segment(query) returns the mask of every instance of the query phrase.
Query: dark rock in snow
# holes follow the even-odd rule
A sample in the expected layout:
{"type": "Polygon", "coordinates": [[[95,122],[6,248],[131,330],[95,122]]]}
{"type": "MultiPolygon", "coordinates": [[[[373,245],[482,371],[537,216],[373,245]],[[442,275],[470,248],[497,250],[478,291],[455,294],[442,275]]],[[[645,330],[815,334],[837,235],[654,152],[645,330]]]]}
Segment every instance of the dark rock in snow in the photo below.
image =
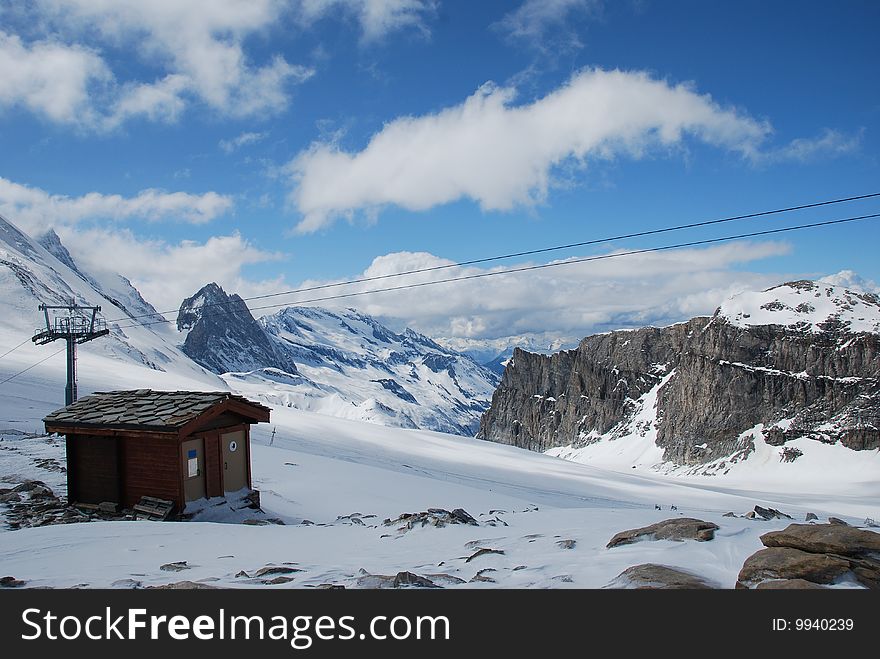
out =
{"type": "Polygon", "coordinates": [[[45,483],[41,481],[37,480],[26,480],[11,489],[14,492],[20,493],[24,492],[28,493],[37,489],[45,487],[45,483]]]}
{"type": "Polygon", "coordinates": [[[407,571],[401,571],[394,577],[393,588],[408,588],[412,587],[419,588],[441,588],[429,579],[407,571]]]}
{"type": "Polygon", "coordinates": [[[192,566],[188,566],[187,561],[179,561],[165,564],[160,566],[160,570],[165,571],[176,572],[184,570],[191,569],[192,566]]]}
{"type": "Polygon", "coordinates": [[[811,553],[788,547],[773,547],[758,551],[746,560],[738,576],[736,588],[747,588],[754,587],[765,580],[792,579],[802,579],[819,584],[831,584],[851,572],[850,564],[845,558],[829,555],[811,553]]]}
{"type": "Polygon", "coordinates": [[[561,540],[556,542],[557,546],[562,549],[573,549],[576,545],[576,541],[572,539],[561,540]]]}
{"type": "MultiPolygon", "coordinates": [[[[869,589],[880,589],[880,534],[845,525],[829,524],[792,524],[783,530],[767,533],[761,536],[761,541],[767,548],[756,553],[746,560],[737,580],[737,588],[747,588],[759,586],[763,582],[771,580],[802,580],[817,584],[831,584],[839,582],[855,582],[869,589]]],[[[782,588],[787,586],[776,584],[767,588],[782,588]]]]}
{"type": "Polygon", "coordinates": [[[434,583],[440,586],[457,585],[467,582],[464,579],[447,573],[428,573],[424,575],[427,579],[429,579],[434,583]]]}
{"type": "Polygon", "coordinates": [[[285,575],[303,571],[301,569],[284,566],[268,566],[259,569],[254,573],[254,577],[256,578],[273,575],[285,575]]]}
{"type": "Polygon", "coordinates": [[[792,524],[783,530],[766,533],[761,536],[762,543],[767,547],[789,547],[813,553],[824,553],[855,557],[868,557],[874,555],[880,556],[880,534],[848,526],[829,524],[822,525],[800,524],[792,524]]]}
{"type": "Polygon", "coordinates": [[[24,586],[27,581],[19,580],[11,576],[5,576],[0,579],[0,588],[15,588],[24,586]]]}
{"type": "Polygon", "coordinates": [[[503,555],[506,553],[502,550],[487,548],[481,548],[467,558],[465,562],[469,562],[481,556],[489,554],[498,554],[503,555]]]}
{"type": "Polygon", "coordinates": [[[427,511],[416,513],[403,513],[397,519],[384,519],[383,526],[401,525],[398,530],[405,532],[414,528],[427,526],[442,527],[448,524],[462,524],[478,526],[479,524],[472,516],[462,509],[456,509],[451,512],[445,509],[431,508],[427,511]]]}
{"type": "Polygon", "coordinates": [[[605,587],[611,589],[712,589],[716,587],[700,576],[686,572],[680,569],[662,565],[649,563],[633,566],[624,571],[605,587]]]}
{"type": "Polygon", "coordinates": [[[667,540],[682,541],[686,539],[691,539],[699,541],[708,541],[714,539],[714,531],[720,528],[716,524],[693,518],[672,518],[644,527],[620,532],[613,537],[605,547],[611,548],[644,540],[667,540]]]}
{"type": "Polygon", "coordinates": [[[756,505],[753,512],[758,516],[765,520],[776,519],[792,519],[791,516],[772,508],[766,508],[756,505]]]}
{"type": "Polygon", "coordinates": [[[808,522],[814,520],[818,520],[818,516],[812,512],[807,512],[804,520],[808,522]]]}
{"type": "Polygon", "coordinates": [[[828,523],[834,525],[849,526],[849,524],[843,520],[839,518],[835,517],[829,517],[828,519],[828,523]]]}

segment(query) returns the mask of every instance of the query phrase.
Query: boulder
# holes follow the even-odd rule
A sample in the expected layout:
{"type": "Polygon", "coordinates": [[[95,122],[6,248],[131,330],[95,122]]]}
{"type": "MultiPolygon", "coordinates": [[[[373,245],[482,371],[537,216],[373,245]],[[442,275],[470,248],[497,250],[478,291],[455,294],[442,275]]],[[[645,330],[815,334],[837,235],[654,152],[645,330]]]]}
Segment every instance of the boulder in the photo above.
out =
{"type": "Polygon", "coordinates": [[[746,560],[738,576],[736,588],[752,588],[764,581],[783,579],[801,579],[818,584],[831,584],[851,572],[850,562],[843,557],[806,552],[801,550],[787,547],[771,547],[756,552],[746,560]]]}
{"type": "Polygon", "coordinates": [[[356,582],[359,587],[376,589],[393,588],[395,576],[372,574],[361,568],[358,573],[358,577],[356,582]]]}
{"type": "Polygon", "coordinates": [[[841,519],[836,517],[829,517],[828,519],[828,523],[831,524],[835,525],[848,526],[848,523],[841,519]]]}
{"type": "Polygon", "coordinates": [[[441,588],[439,586],[429,579],[407,571],[400,571],[395,577],[393,583],[394,588],[414,587],[419,588],[441,588]]]}
{"type": "Polygon", "coordinates": [[[11,489],[14,492],[30,492],[36,488],[45,486],[44,482],[37,480],[32,480],[28,479],[11,489]]]}
{"type": "Polygon", "coordinates": [[[778,510],[771,508],[766,508],[756,505],[754,509],[755,514],[765,520],[776,519],[792,519],[792,517],[778,510]]]}
{"type": "Polygon", "coordinates": [[[179,561],[175,562],[164,564],[160,566],[160,570],[164,571],[175,572],[186,570],[192,568],[187,563],[187,561],[179,561]]]}
{"type": "Polygon", "coordinates": [[[620,532],[613,537],[605,547],[610,548],[633,543],[644,540],[661,540],[665,539],[677,541],[682,541],[686,539],[693,539],[699,541],[708,541],[714,539],[714,531],[720,528],[716,524],[693,518],[672,518],[644,527],[620,532]]]}
{"type": "Polygon", "coordinates": [[[807,512],[805,517],[805,521],[810,522],[808,521],[818,520],[818,516],[814,513],[811,512],[807,512]]]}
{"type": "Polygon", "coordinates": [[[423,575],[439,586],[458,585],[466,582],[464,579],[447,573],[431,573],[423,575]]]}
{"type": "Polygon", "coordinates": [[[502,550],[487,548],[481,548],[467,558],[465,562],[469,562],[474,559],[484,555],[491,554],[498,554],[503,555],[506,553],[502,550]]]}
{"type": "Polygon", "coordinates": [[[0,579],[0,588],[15,588],[23,586],[27,583],[23,580],[19,580],[11,576],[5,576],[0,579]]]}
{"type": "Polygon", "coordinates": [[[9,492],[4,494],[0,494],[0,503],[14,503],[21,502],[21,497],[18,493],[14,492],[9,492]]]}
{"type": "Polygon", "coordinates": [[[572,539],[564,539],[566,540],[561,540],[555,543],[560,549],[573,549],[576,545],[576,540],[572,539]]]}
{"type": "Polygon", "coordinates": [[[680,569],[662,565],[649,563],[633,566],[624,571],[605,587],[611,589],[711,589],[715,587],[700,576],[684,571],[680,569]]]}
{"type": "Polygon", "coordinates": [[[258,569],[253,576],[256,578],[277,575],[285,575],[303,571],[301,569],[284,566],[269,566],[258,569]]]}
{"type": "Polygon", "coordinates": [[[789,547],[812,553],[835,554],[845,556],[863,557],[872,553],[880,554],[880,534],[846,525],[826,524],[819,525],[805,524],[792,524],[782,530],[770,532],[762,535],[761,540],[766,547],[789,547]]]}

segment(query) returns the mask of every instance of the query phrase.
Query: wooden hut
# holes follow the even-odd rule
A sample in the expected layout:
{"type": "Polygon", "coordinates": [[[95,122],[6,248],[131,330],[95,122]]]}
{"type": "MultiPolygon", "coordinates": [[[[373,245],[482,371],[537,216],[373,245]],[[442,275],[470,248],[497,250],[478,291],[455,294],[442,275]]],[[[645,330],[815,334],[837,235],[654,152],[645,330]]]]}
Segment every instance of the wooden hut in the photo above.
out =
{"type": "Polygon", "coordinates": [[[208,497],[216,497],[251,488],[250,424],[269,421],[270,409],[228,392],[157,391],[141,390],[94,393],[44,417],[46,431],[66,435],[68,501],[91,504],[111,502],[130,509],[145,496],[173,501],[178,512],[184,512],[187,504],[208,497]]]}

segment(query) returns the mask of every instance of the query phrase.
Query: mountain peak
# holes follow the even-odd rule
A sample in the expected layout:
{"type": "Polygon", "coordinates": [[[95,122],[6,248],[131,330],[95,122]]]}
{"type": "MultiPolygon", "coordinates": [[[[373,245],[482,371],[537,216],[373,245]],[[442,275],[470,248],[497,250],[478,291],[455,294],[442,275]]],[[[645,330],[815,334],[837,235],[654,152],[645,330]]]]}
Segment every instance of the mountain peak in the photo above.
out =
{"type": "Polygon", "coordinates": [[[714,317],[735,326],[743,327],[778,325],[810,333],[826,332],[833,328],[845,333],[880,332],[880,299],[876,294],[860,292],[822,281],[799,280],[789,282],[758,292],[744,292],[729,298],[716,310],[714,317]]]}
{"type": "Polygon", "coordinates": [[[67,249],[54,229],[51,228],[37,239],[37,242],[66,266],[76,273],[80,273],[80,271],[71,255],[67,249]]]}

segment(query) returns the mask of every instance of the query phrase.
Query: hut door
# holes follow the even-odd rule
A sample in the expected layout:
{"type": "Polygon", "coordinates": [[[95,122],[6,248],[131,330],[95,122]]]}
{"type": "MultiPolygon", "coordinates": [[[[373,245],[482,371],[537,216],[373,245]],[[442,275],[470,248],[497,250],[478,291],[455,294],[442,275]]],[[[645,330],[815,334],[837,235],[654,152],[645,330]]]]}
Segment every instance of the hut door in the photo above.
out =
{"type": "Polygon", "coordinates": [[[206,497],[204,444],[202,438],[195,438],[182,442],[182,465],[184,481],[185,501],[194,501],[206,497]]]}
{"type": "Polygon", "coordinates": [[[229,433],[221,434],[220,441],[222,452],[224,472],[223,482],[225,492],[235,492],[247,487],[247,465],[246,435],[243,430],[229,433]]]}

